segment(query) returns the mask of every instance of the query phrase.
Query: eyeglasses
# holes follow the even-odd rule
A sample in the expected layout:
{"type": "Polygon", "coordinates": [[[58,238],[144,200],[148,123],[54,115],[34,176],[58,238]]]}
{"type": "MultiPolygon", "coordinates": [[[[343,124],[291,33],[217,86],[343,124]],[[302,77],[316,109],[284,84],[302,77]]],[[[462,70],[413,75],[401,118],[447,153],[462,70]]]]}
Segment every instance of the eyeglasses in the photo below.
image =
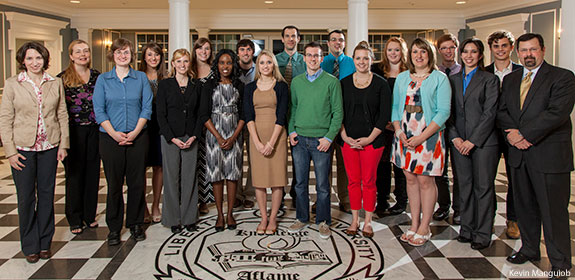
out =
{"type": "Polygon", "coordinates": [[[304,55],[308,58],[316,58],[316,59],[320,57],[322,55],[317,54],[313,54],[307,53],[304,55]]]}
{"type": "Polygon", "coordinates": [[[455,46],[451,46],[449,47],[442,47],[438,50],[443,51],[450,50],[452,51],[456,49],[456,48],[455,46]]]}
{"type": "Polygon", "coordinates": [[[114,50],[114,54],[118,56],[124,55],[125,56],[129,56],[131,54],[130,50],[120,51],[122,50],[116,50],[115,52],[114,50]]]}
{"type": "Polygon", "coordinates": [[[345,40],[342,38],[330,38],[330,41],[333,42],[338,42],[343,43],[345,40]]]}

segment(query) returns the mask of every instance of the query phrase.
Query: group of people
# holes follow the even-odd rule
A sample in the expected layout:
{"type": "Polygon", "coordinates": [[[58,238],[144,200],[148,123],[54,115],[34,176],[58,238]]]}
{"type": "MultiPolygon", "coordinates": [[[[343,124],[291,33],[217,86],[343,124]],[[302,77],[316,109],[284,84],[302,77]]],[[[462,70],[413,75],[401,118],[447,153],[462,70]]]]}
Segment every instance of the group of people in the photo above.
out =
{"type": "Polygon", "coordinates": [[[283,52],[276,55],[265,49],[254,59],[255,46],[251,40],[240,39],[235,50],[221,49],[212,59],[212,44],[207,38],[199,38],[191,50],[175,49],[167,72],[161,47],[152,42],[143,47],[139,72],[130,67],[135,57],[133,42],[119,37],[112,44],[107,58],[115,64],[113,70],[101,74],[90,66],[90,46],[80,39],[69,45],[70,64],[56,79],[45,72],[50,60],[48,50],[38,42],[25,43],[17,52],[17,61],[22,72],[6,81],[0,112],[0,132],[17,190],[22,250],[29,262],[51,257],[50,245],[54,230],[53,200],[57,160],[64,161],[66,176],[66,216],[72,233],[81,234],[86,227],[97,227],[96,214],[100,159],[103,163],[107,183],[106,218],[109,246],[118,245],[124,220],[123,184],[127,183],[127,202],[125,224],[136,241],[145,240],[144,222],[160,222],[174,233],[197,230],[198,215],[206,212],[206,203],[214,199],[217,211],[216,232],[238,227],[233,212],[240,196],[248,208],[250,192],[254,192],[262,218],[255,230],[258,234],[274,234],[278,228],[278,215],[288,182],[288,147],[293,157],[293,179],[290,193],[296,207],[296,221],[286,229],[292,234],[310,226],[309,172],[313,160],[317,198],[312,208],[320,238],[331,237],[331,168],[335,152],[337,171],[337,189],[340,210],[352,212],[352,221],[345,234],[373,237],[372,216],[403,214],[409,200],[412,226],[398,238],[413,246],[422,246],[431,238],[430,221],[447,219],[451,203],[447,172],[449,152],[453,171],[453,222],[461,225],[458,240],[479,251],[490,246],[496,204],[494,183],[500,156],[504,154],[509,184],[507,203],[507,236],[522,239],[522,249],[507,259],[514,264],[540,259],[539,244],[541,223],[552,268],[562,271],[571,267],[568,213],[570,173],[573,169],[570,114],[575,102],[575,78],[572,72],[545,63],[545,46],[541,35],[529,33],[516,39],[507,31],[494,32],[487,41],[495,62],[486,67],[484,60],[485,45],[478,39],[467,39],[460,44],[452,34],[444,34],[435,45],[419,37],[408,46],[402,38],[392,37],[386,43],[382,61],[377,63],[368,42],[360,42],[349,57],[344,54],[345,38],[341,29],[329,32],[329,55],[324,57],[322,46],[316,42],[306,44],[302,54],[297,51],[301,31],[291,24],[282,30],[283,52]],[[150,212],[145,202],[146,166],[153,166],[153,202],[150,212]],[[242,186],[244,139],[247,143],[249,163],[248,186],[242,186]],[[395,179],[395,205],[389,208],[392,169],[395,179]],[[515,45],[522,67],[509,58],[515,45]],[[267,206],[267,188],[271,188],[271,210],[267,206]],[[224,214],[224,183],[228,206],[224,214]],[[366,211],[361,229],[359,212],[366,211]],[[438,68],[436,48],[443,59],[438,68]],[[159,209],[163,184],[163,204],[159,209]]]}

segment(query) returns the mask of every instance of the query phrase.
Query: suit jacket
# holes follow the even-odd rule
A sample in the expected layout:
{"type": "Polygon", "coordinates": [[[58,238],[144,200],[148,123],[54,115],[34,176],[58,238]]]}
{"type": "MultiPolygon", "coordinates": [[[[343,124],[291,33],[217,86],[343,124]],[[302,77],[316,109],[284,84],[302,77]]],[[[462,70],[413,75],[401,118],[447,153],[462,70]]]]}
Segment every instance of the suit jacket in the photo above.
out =
{"type": "MultiPolygon", "coordinates": [[[[37,132],[39,110],[36,94],[32,85],[27,82],[18,82],[17,75],[6,80],[2,98],[2,103],[0,107],[0,133],[7,158],[18,153],[15,146],[26,147],[30,147],[34,145],[37,132]]],[[[62,82],[60,78],[53,80],[44,82],[41,87],[42,91],[42,108],[47,137],[50,144],[57,145],[61,148],[69,148],[69,138],[68,115],[65,99],[65,94],[62,82]]]]}
{"type": "Polygon", "coordinates": [[[572,127],[570,116],[575,100],[575,77],[571,71],[550,65],[543,62],[534,79],[528,92],[522,109],[520,109],[520,86],[524,71],[515,71],[505,76],[502,86],[502,92],[497,119],[498,125],[503,131],[507,129],[518,129],[525,139],[534,145],[526,150],[520,150],[512,146],[509,151],[509,164],[516,168],[523,162],[544,173],[565,173],[573,170],[572,127]]]}
{"type": "MultiPolygon", "coordinates": [[[[491,64],[485,67],[485,71],[490,73],[494,74],[495,70],[495,68],[494,63],[491,63],[491,64]]],[[[515,63],[512,61],[511,60],[512,66],[512,72],[515,71],[519,69],[523,69],[523,66],[519,64],[515,63]]]]}
{"type": "Polygon", "coordinates": [[[495,128],[497,113],[499,93],[499,79],[493,74],[478,69],[472,78],[464,94],[463,93],[463,71],[449,77],[452,89],[452,114],[447,124],[448,132],[448,136],[450,141],[456,138],[461,138],[469,141],[479,148],[486,146],[495,146],[499,144],[497,133],[495,128]]]}

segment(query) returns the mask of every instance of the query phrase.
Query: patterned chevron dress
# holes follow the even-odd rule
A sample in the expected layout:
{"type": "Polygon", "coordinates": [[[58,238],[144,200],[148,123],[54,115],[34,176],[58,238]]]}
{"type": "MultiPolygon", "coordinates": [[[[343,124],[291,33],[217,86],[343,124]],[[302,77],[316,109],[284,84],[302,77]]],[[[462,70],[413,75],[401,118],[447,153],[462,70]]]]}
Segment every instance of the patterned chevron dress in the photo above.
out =
{"type": "MultiPolygon", "coordinates": [[[[197,170],[196,169],[199,197],[199,201],[203,203],[210,203],[215,201],[213,193],[213,188],[210,181],[207,180],[206,175],[207,170],[206,161],[206,150],[205,139],[207,130],[204,128],[199,142],[197,170]]],[[[209,75],[204,78],[199,79],[199,81],[203,86],[208,81],[214,78],[213,72],[210,72],[209,75]]]]}
{"type": "MultiPolygon", "coordinates": [[[[241,132],[230,150],[225,150],[221,149],[215,136],[208,131],[206,134],[206,158],[207,166],[206,179],[210,182],[214,182],[224,180],[241,180],[242,154],[242,147],[243,141],[241,132]]],[[[216,129],[224,139],[230,138],[233,134],[240,120],[239,111],[241,105],[241,97],[239,91],[231,84],[225,84],[219,83],[213,92],[212,99],[212,110],[211,119],[216,129]]]]}
{"type": "MultiPolygon", "coordinates": [[[[391,154],[391,160],[397,167],[418,175],[437,176],[442,176],[445,160],[445,147],[443,131],[438,131],[414,149],[409,149],[403,145],[397,136],[394,137],[391,154]]],[[[419,112],[409,113],[404,110],[401,122],[401,126],[408,139],[414,136],[422,134],[426,127],[426,123],[423,112],[419,112]]],[[[407,91],[405,105],[422,106],[420,86],[422,85],[411,82],[407,91]]]]}

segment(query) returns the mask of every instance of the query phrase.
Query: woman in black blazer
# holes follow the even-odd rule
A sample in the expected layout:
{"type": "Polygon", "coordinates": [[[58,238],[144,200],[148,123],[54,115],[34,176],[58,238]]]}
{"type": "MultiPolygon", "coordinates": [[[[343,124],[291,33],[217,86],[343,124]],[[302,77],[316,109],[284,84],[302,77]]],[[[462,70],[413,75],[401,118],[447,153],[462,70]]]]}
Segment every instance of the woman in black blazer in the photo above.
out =
{"type": "Polygon", "coordinates": [[[452,166],[454,174],[458,179],[461,210],[461,227],[459,236],[457,240],[464,243],[471,243],[471,248],[477,250],[489,247],[495,211],[494,206],[494,182],[499,161],[498,142],[495,125],[499,91],[499,82],[496,76],[485,71],[483,58],[484,44],[478,39],[468,39],[462,43],[459,50],[461,59],[464,66],[464,71],[450,77],[452,89],[452,114],[447,125],[449,139],[452,143],[452,166]]]}
{"type": "Polygon", "coordinates": [[[198,145],[196,139],[201,135],[202,125],[198,123],[198,113],[200,98],[200,87],[198,82],[193,80],[190,69],[190,53],[185,49],[179,49],[174,52],[171,63],[172,67],[171,78],[160,81],[157,96],[157,119],[160,129],[162,155],[164,192],[162,208],[163,217],[161,221],[164,226],[169,226],[174,234],[182,231],[182,224],[189,231],[197,230],[195,224],[198,217],[198,190],[195,182],[198,145]]]}

